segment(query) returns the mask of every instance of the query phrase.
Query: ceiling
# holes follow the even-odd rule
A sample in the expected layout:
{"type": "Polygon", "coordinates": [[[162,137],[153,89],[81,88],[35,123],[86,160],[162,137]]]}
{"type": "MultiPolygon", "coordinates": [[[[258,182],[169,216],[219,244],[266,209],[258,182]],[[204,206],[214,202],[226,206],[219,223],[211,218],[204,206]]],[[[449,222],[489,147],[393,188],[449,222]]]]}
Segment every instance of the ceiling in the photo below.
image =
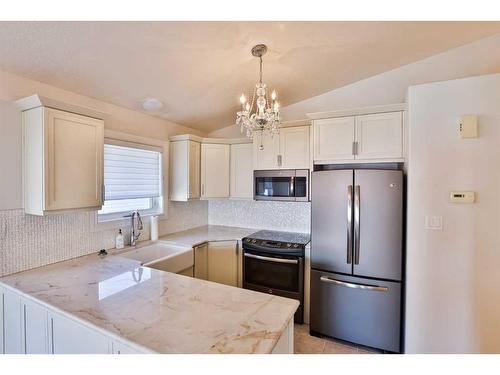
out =
{"type": "Polygon", "coordinates": [[[278,91],[281,105],[287,105],[493,34],[500,32],[500,22],[0,22],[0,69],[78,93],[136,110],[142,110],[141,101],[151,96],[165,103],[164,108],[152,114],[207,132],[233,124],[241,93],[250,94],[258,78],[258,60],[250,54],[251,46],[260,43],[268,44],[269,51],[264,57],[264,82],[278,91]]]}

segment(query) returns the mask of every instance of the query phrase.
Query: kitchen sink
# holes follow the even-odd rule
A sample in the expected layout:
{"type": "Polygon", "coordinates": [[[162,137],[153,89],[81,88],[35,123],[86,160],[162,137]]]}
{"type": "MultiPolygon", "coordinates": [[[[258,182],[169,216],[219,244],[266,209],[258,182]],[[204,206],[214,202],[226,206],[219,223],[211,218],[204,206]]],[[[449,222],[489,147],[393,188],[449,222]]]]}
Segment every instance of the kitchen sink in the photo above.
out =
{"type": "Polygon", "coordinates": [[[153,268],[169,272],[178,273],[193,267],[194,261],[193,249],[189,247],[172,245],[165,243],[157,242],[157,243],[132,250],[116,255],[118,256],[135,260],[140,262],[142,266],[153,268]]]}

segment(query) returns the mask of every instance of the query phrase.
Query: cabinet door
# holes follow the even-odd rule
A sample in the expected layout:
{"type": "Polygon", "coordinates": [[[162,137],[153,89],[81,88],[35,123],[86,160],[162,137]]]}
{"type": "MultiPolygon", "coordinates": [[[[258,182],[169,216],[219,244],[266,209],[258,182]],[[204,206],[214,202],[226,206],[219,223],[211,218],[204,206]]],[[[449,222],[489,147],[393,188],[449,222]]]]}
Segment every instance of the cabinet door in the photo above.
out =
{"type": "Polygon", "coordinates": [[[23,331],[24,350],[26,354],[49,354],[48,345],[48,314],[46,309],[42,306],[34,302],[22,298],[22,310],[24,322],[23,331]]]}
{"type": "Polygon", "coordinates": [[[221,241],[219,242],[210,242],[208,246],[208,280],[215,282],[232,286],[237,286],[238,282],[238,264],[237,243],[234,241],[221,241]]]}
{"type": "Polygon", "coordinates": [[[76,208],[97,207],[102,207],[103,161],[103,121],[62,111],[46,108],[45,127],[45,210],[60,210],[76,208]]]}
{"type": "Polygon", "coordinates": [[[356,123],[357,159],[382,159],[403,158],[403,133],[402,112],[385,113],[366,115],[356,117],[356,123]]]}
{"type": "Polygon", "coordinates": [[[309,145],[310,147],[309,136],[309,126],[303,126],[299,127],[281,128],[279,137],[280,142],[281,168],[292,169],[309,169],[310,164],[309,145]]]}
{"type": "Polygon", "coordinates": [[[189,143],[189,158],[188,156],[189,163],[188,168],[189,172],[188,179],[189,177],[188,185],[189,189],[188,194],[188,199],[195,199],[200,197],[200,143],[192,141],[188,141],[189,143]]]}
{"type": "Polygon", "coordinates": [[[342,117],[329,119],[315,120],[313,124],[314,140],[314,160],[322,161],[333,160],[350,160],[354,159],[353,148],[353,143],[355,139],[355,121],[354,117],[342,117]]]}
{"type": "Polygon", "coordinates": [[[256,132],[253,138],[253,170],[262,170],[279,169],[278,159],[279,149],[279,135],[270,136],[268,133],[256,132]]]}
{"type": "Polygon", "coordinates": [[[4,354],[23,354],[24,352],[22,342],[22,326],[21,299],[19,295],[6,289],[2,289],[3,297],[3,316],[4,354]]]}
{"type": "Polygon", "coordinates": [[[170,158],[169,163],[170,200],[175,201],[187,201],[189,197],[189,141],[174,141],[169,143],[169,154],[170,158]]]}
{"type": "Polygon", "coordinates": [[[201,157],[201,181],[201,194],[202,198],[225,198],[229,197],[229,187],[230,183],[229,179],[230,169],[230,145],[220,144],[202,144],[201,149],[202,154],[201,157]]]}
{"type": "Polygon", "coordinates": [[[0,287],[0,354],[4,354],[4,301],[4,296],[3,291],[0,287]]]}
{"type": "Polygon", "coordinates": [[[231,145],[231,169],[230,173],[231,177],[230,188],[230,194],[231,198],[240,198],[253,199],[253,178],[252,155],[252,144],[248,143],[246,144],[235,144],[231,145]]]}
{"type": "Polygon", "coordinates": [[[126,344],[119,341],[113,341],[112,345],[113,349],[113,354],[140,354],[140,352],[126,344]]]}
{"type": "Polygon", "coordinates": [[[110,351],[110,342],[108,338],[102,334],[73,320],[54,313],[49,314],[51,333],[51,352],[54,354],[108,354],[110,351]]]}
{"type": "Polygon", "coordinates": [[[208,244],[204,244],[194,248],[194,263],[195,261],[194,270],[194,277],[198,279],[208,280],[208,244]]]}

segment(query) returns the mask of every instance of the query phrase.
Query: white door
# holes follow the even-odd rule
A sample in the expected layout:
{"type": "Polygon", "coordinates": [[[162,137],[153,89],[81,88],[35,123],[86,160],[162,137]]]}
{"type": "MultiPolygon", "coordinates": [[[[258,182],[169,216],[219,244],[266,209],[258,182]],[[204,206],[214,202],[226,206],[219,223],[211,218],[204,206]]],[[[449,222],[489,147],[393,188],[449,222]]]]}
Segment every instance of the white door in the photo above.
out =
{"type": "Polygon", "coordinates": [[[313,124],[314,142],[314,161],[321,161],[350,160],[354,159],[353,148],[353,143],[355,140],[355,121],[354,117],[341,117],[338,118],[315,120],[313,124]]]}
{"type": "Polygon", "coordinates": [[[3,332],[4,354],[23,354],[24,352],[22,342],[22,323],[21,300],[20,296],[18,294],[6,289],[2,289],[3,299],[3,332]]]}
{"type": "Polygon", "coordinates": [[[108,354],[110,351],[110,341],[106,336],[73,320],[54,313],[49,313],[51,340],[51,353],[56,354],[108,354]]]}
{"type": "Polygon", "coordinates": [[[356,123],[357,159],[396,159],[403,158],[403,129],[402,112],[393,112],[389,113],[385,113],[356,116],[356,123]]]}
{"type": "Polygon", "coordinates": [[[278,157],[279,153],[279,135],[270,136],[268,133],[256,132],[253,138],[253,170],[262,170],[279,169],[278,157]]]}
{"type": "Polygon", "coordinates": [[[309,150],[310,146],[309,137],[309,126],[303,126],[299,127],[281,128],[279,137],[280,139],[280,150],[279,154],[281,155],[281,168],[292,169],[308,169],[310,165],[310,157],[309,150]]]}
{"type": "Polygon", "coordinates": [[[189,175],[189,179],[188,184],[189,190],[188,195],[189,199],[194,199],[200,197],[200,149],[201,147],[199,142],[189,141],[189,155],[188,159],[189,165],[188,164],[189,175]]]}
{"type": "Polygon", "coordinates": [[[24,321],[23,330],[24,348],[25,354],[49,354],[48,339],[48,311],[42,306],[29,300],[22,298],[22,310],[24,321]]]}
{"type": "Polygon", "coordinates": [[[230,181],[229,177],[230,173],[230,145],[224,144],[207,144],[209,143],[201,145],[201,194],[202,198],[225,198],[229,197],[229,189],[230,181]]]}
{"type": "Polygon", "coordinates": [[[46,175],[45,210],[58,210],[75,208],[98,207],[102,206],[103,162],[103,121],[63,111],[47,108],[45,119],[45,139],[46,175]]]}
{"type": "Polygon", "coordinates": [[[230,197],[233,198],[253,199],[253,178],[252,155],[253,146],[249,143],[244,144],[235,144],[231,145],[231,169],[230,173],[231,177],[230,188],[230,197]]]}
{"type": "Polygon", "coordinates": [[[238,249],[236,241],[220,241],[218,242],[210,242],[208,245],[208,280],[219,283],[232,286],[238,286],[238,256],[237,251],[238,249]]]}

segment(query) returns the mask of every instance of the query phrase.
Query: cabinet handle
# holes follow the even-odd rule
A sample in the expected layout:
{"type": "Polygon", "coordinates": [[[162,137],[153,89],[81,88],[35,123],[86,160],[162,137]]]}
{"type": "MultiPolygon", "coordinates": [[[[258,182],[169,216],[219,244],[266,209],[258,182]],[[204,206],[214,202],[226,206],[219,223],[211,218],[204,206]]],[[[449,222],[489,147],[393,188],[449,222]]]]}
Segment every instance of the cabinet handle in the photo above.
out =
{"type": "Polygon", "coordinates": [[[104,204],[105,198],[105,187],[104,183],[101,187],[101,203],[104,204]]]}
{"type": "Polygon", "coordinates": [[[282,166],[282,155],[277,155],[277,158],[278,166],[282,166]]]}
{"type": "Polygon", "coordinates": [[[205,191],[204,184],[202,184],[201,187],[201,193],[203,197],[205,193],[205,191]]]}

